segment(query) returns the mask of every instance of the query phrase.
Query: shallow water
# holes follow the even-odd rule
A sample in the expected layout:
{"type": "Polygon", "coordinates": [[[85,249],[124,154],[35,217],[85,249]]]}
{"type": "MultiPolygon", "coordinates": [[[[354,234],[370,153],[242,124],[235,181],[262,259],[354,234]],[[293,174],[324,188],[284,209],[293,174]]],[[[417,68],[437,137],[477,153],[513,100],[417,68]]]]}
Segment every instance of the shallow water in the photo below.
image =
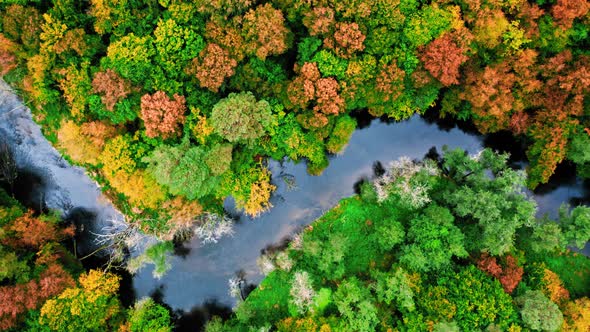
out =
{"type": "MultiPolygon", "coordinates": [[[[199,307],[212,302],[218,305],[233,306],[235,301],[228,293],[228,280],[239,271],[244,272],[248,282],[256,284],[263,278],[256,265],[256,260],[264,249],[270,246],[277,245],[320,216],[335,205],[340,199],[353,195],[355,184],[364,178],[372,178],[374,162],[379,161],[384,165],[402,156],[420,159],[434,146],[440,153],[444,144],[451,148],[460,147],[473,154],[486,146],[506,150],[514,150],[513,142],[503,142],[504,138],[500,135],[486,137],[467,133],[457,128],[449,129],[430,123],[417,115],[407,121],[388,124],[375,119],[367,126],[354,132],[349,144],[343,154],[331,158],[330,165],[321,176],[308,176],[305,164],[270,162],[270,167],[277,190],[271,201],[275,207],[255,220],[240,214],[233,238],[224,238],[219,243],[202,245],[195,239],[183,247],[172,259],[172,268],[160,281],[151,276],[152,267],[144,268],[134,277],[133,286],[137,297],[155,295],[172,308],[183,312],[198,311],[199,307]],[[284,174],[294,176],[297,188],[290,191],[280,177],[284,174]]],[[[584,184],[566,170],[566,174],[561,174],[563,184],[543,186],[534,197],[539,203],[539,214],[547,213],[555,217],[557,207],[563,202],[573,198],[585,196],[584,184]]],[[[522,152],[513,151],[514,157],[511,161],[516,166],[524,166],[522,152]]],[[[226,205],[230,211],[232,205],[229,200],[226,205]]]]}
{"type": "MultiPolygon", "coordinates": [[[[41,209],[53,209],[58,210],[71,219],[77,219],[80,238],[93,235],[89,232],[100,233],[103,227],[113,225],[113,220],[122,221],[123,217],[104,197],[96,183],[87,176],[83,168],[71,166],[43,135],[39,126],[32,119],[31,112],[13,92],[7,84],[0,79],[0,142],[6,143],[12,148],[17,166],[19,170],[18,187],[15,191],[23,193],[21,200],[32,208],[41,209]],[[76,217],[83,215],[83,219],[76,217]]],[[[92,250],[93,246],[92,241],[86,241],[85,245],[78,246],[79,253],[83,254],[92,250]]]]}

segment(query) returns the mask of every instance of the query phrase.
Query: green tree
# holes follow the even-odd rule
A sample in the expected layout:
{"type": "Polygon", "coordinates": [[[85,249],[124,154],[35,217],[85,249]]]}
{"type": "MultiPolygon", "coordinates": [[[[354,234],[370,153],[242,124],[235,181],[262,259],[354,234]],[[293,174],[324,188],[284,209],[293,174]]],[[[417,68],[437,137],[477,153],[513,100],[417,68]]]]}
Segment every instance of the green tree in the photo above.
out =
{"type": "Polygon", "coordinates": [[[108,45],[107,56],[101,59],[101,64],[103,68],[110,68],[116,71],[124,78],[129,79],[132,83],[149,86],[153,70],[153,59],[156,54],[156,50],[154,46],[153,38],[150,36],[141,37],[131,33],[108,45]]]}
{"type": "Polygon", "coordinates": [[[156,303],[150,298],[145,298],[135,303],[134,307],[130,310],[128,319],[129,329],[132,332],[168,332],[172,331],[170,316],[170,314],[167,309],[156,303]]]}
{"type": "Polygon", "coordinates": [[[31,270],[26,260],[20,260],[16,253],[9,248],[4,246],[0,245],[0,280],[4,281],[27,282],[30,278],[30,274],[31,270]]]}
{"type": "Polygon", "coordinates": [[[404,40],[411,45],[415,47],[421,46],[426,44],[451,28],[452,14],[434,5],[430,5],[422,8],[422,9],[410,15],[407,19],[403,30],[404,36],[404,40]]]}
{"type": "Polygon", "coordinates": [[[490,324],[494,323],[498,324],[501,328],[506,329],[517,319],[517,314],[511,298],[503,289],[500,283],[496,280],[488,276],[474,266],[470,265],[457,272],[445,274],[438,277],[438,284],[449,290],[446,296],[449,302],[456,306],[456,313],[453,318],[461,328],[462,330],[467,331],[486,328],[490,324]]]}
{"type": "Polygon", "coordinates": [[[532,230],[532,234],[525,236],[523,240],[527,241],[532,251],[538,253],[548,253],[553,252],[558,249],[562,249],[566,243],[566,241],[561,228],[555,221],[544,218],[535,225],[532,230]]]}
{"type": "Polygon", "coordinates": [[[575,246],[581,250],[585,247],[586,243],[590,240],[590,207],[584,206],[579,206],[572,209],[567,205],[561,205],[559,212],[559,221],[567,244],[571,246],[575,246]]]}
{"type": "Polygon", "coordinates": [[[272,124],[272,116],[270,104],[263,100],[257,101],[254,95],[250,92],[243,92],[239,93],[231,93],[225,98],[218,102],[213,108],[211,118],[214,129],[220,135],[231,142],[242,142],[246,143],[251,142],[265,134],[272,124]]]}
{"type": "Polygon", "coordinates": [[[575,163],[577,167],[578,174],[586,178],[590,178],[590,134],[584,130],[579,133],[575,134],[571,141],[569,146],[567,158],[575,163]]]}
{"type": "Polygon", "coordinates": [[[449,265],[453,256],[458,257],[467,257],[467,252],[464,247],[464,236],[460,229],[453,224],[454,218],[448,209],[432,204],[426,208],[422,214],[412,219],[407,234],[408,245],[404,246],[402,255],[399,260],[412,269],[419,271],[426,271],[437,270],[449,265]]]}
{"type": "Polygon", "coordinates": [[[202,146],[190,146],[186,141],[180,145],[175,146],[161,145],[156,148],[151,155],[142,159],[148,165],[147,170],[151,172],[158,183],[169,188],[169,192],[175,195],[182,195],[191,200],[198,199],[211,193],[218,183],[218,179],[214,176],[206,163],[207,152],[202,146]]]}
{"type": "Polygon", "coordinates": [[[346,267],[343,262],[347,252],[350,250],[350,242],[341,233],[327,238],[311,239],[308,241],[304,249],[304,256],[317,272],[321,273],[322,276],[332,279],[338,279],[345,275],[346,267]]]}
{"type": "Polygon", "coordinates": [[[326,149],[331,153],[341,153],[345,148],[353,133],[356,128],[356,120],[355,120],[349,116],[342,116],[337,118],[335,126],[326,144],[326,149]]]}
{"type": "Polygon", "coordinates": [[[152,272],[153,277],[159,279],[172,268],[170,261],[170,256],[174,249],[174,244],[170,241],[165,241],[161,242],[158,242],[148,247],[144,252],[137,256],[130,259],[126,267],[133,274],[143,267],[148,264],[153,264],[154,268],[152,272]]]}
{"type": "Polygon", "coordinates": [[[343,281],[334,294],[334,301],[343,319],[344,330],[349,330],[353,331],[366,332],[375,331],[375,328],[379,322],[377,315],[377,308],[373,305],[372,296],[368,289],[356,278],[352,277],[343,281]]]}
{"type": "Polygon", "coordinates": [[[205,43],[203,39],[193,27],[185,27],[181,26],[174,20],[169,19],[167,20],[160,20],[154,32],[154,44],[156,52],[155,60],[166,72],[169,78],[177,79],[182,74],[185,67],[189,64],[190,60],[198,56],[199,52],[205,47],[205,43]]]}
{"type": "Polygon", "coordinates": [[[415,310],[414,291],[412,288],[412,282],[407,271],[400,267],[398,267],[389,272],[375,272],[371,277],[376,281],[373,287],[378,301],[385,303],[388,305],[394,304],[398,308],[410,312],[415,310]]]}
{"type": "Polygon", "coordinates": [[[220,144],[213,146],[205,158],[205,162],[211,171],[213,175],[217,176],[222,174],[229,170],[232,160],[232,153],[233,149],[232,145],[228,144],[220,144]]]}
{"type": "Polygon", "coordinates": [[[532,330],[537,331],[558,331],[562,325],[563,321],[563,316],[557,305],[550,300],[540,291],[529,290],[524,294],[516,299],[516,301],[520,307],[520,314],[525,325],[532,330]]]}
{"type": "Polygon", "coordinates": [[[453,214],[461,218],[461,225],[472,249],[488,252],[493,255],[501,255],[509,251],[514,243],[516,230],[525,225],[532,225],[537,205],[533,199],[521,194],[525,187],[526,177],[524,172],[512,170],[506,165],[507,155],[498,155],[487,148],[474,157],[467,155],[465,151],[458,149],[453,151],[446,151],[444,157],[443,170],[451,179],[446,190],[442,190],[442,195],[438,198],[439,204],[449,206],[453,214]]]}

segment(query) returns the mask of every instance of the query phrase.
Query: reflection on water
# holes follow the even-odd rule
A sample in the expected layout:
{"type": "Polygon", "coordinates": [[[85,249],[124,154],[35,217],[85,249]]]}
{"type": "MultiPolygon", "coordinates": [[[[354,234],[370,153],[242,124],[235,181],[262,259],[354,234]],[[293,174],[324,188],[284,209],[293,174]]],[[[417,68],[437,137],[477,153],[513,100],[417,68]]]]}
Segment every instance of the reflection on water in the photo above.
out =
{"type": "MultiPolygon", "coordinates": [[[[258,283],[262,277],[256,265],[256,260],[265,248],[277,244],[317,218],[336,204],[340,199],[354,194],[354,185],[361,180],[370,178],[390,161],[403,156],[420,159],[427,155],[432,156],[441,151],[443,146],[460,147],[471,153],[477,152],[485,145],[497,150],[510,152],[515,156],[511,160],[512,165],[524,167],[524,155],[519,144],[505,134],[498,134],[485,137],[463,131],[446,123],[433,123],[416,116],[406,121],[390,124],[376,120],[355,131],[344,153],[331,158],[329,167],[319,176],[308,176],[304,164],[270,162],[270,167],[278,189],[272,200],[274,209],[254,220],[240,214],[241,222],[237,224],[234,238],[225,238],[216,244],[201,246],[197,239],[186,245],[182,254],[172,258],[172,269],[160,281],[152,278],[150,266],[135,275],[133,284],[136,294],[140,297],[149,295],[157,289],[165,303],[174,309],[188,313],[198,311],[203,304],[213,301],[217,304],[231,306],[235,304],[235,300],[228,294],[228,280],[239,271],[244,271],[247,282],[258,283]],[[296,189],[290,191],[286,182],[281,180],[281,174],[288,174],[295,179],[296,189]]],[[[540,206],[539,212],[554,215],[560,203],[576,197],[583,198],[588,189],[575,176],[572,169],[559,170],[553,182],[541,187],[535,196],[540,206]]],[[[229,198],[225,207],[232,213],[233,202],[229,198]]]]}
{"type": "MultiPolygon", "coordinates": [[[[123,217],[111,204],[105,201],[100,189],[85,173],[81,167],[72,167],[49,142],[43,135],[39,126],[34,122],[30,111],[12,91],[8,85],[0,79],[0,143],[5,144],[10,147],[14,155],[16,165],[19,170],[17,179],[13,187],[15,196],[29,207],[39,210],[50,209],[58,210],[65,215],[74,210],[73,219],[79,221],[84,227],[78,227],[78,234],[84,237],[93,236],[91,232],[100,233],[103,227],[112,225],[113,220],[122,221],[123,217]],[[80,211],[91,213],[84,218],[79,218],[80,211]]],[[[92,251],[94,246],[92,240],[78,246],[79,253],[84,254],[92,251]]]]}
{"type": "MultiPolygon", "coordinates": [[[[239,271],[244,272],[247,282],[258,283],[262,278],[255,261],[263,251],[291,236],[335,205],[340,199],[354,194],[355,185],[381,171],[388,162],[404,155],[419,159],[425,156],[434,157],[442,150],[443,145],[462,148],[471,153],[479,151],[482,147],[487,146],[499,151],[512,153],[511,165],[521,168],[526,166],[522,145],[505,133],[483,136],[461,130],[447,123],[435,123],[416,116],[401,123],[387,123],[377,120],[365,124],[363,128],[355,131],[348,146],[343,154],[331,158],[330,165],[321,176],[307,176],[304,164],[269,162],[278,190],[272,200],[274,209],[254,220],[240,214],[241,223],[237,223],[235,237],[222,239],[219,243],[202,246],[195,240],[184,245],[185,249],[172,259],[172,269],[160,280],[155,280],[151,274],[151,268],[144,269],[134,277],[134,290],[139,297],[146,296],[157,290],[163,302],[178,311],[187,314],[180,321],[181,326],[188,324],[197,311],[202,318],[208,302],[231,307],[236,302],[228,294],[228,280],[239,271]],[[295,180],[296,188],[290,191],[290,186],[280,179],[282,174],[289,174],[295,180]]],[[[540,187],[534,195],[539,204],[539,214],[547,213],[555,217],[557,208],[562,202],[581,203],[588,192],[588,186],[575,177],[574,170],[566,165],[559,168],[556,175],[549,184],[540,187]]],[[[232,212],[232,202],[230,198],[225,206],[232,212]]]]}
{"type": "MultiPolygon", "coordinates": [[[[180,330],[194,331],[213,315],[228,315],[235,302],[228,294],[228,280],[241,272],[251,288],[262,279],[255,262],[262,251],[275,249],[285,244],[286,239],[333,207],[340,199],[352,195],[360,182],[382,171],[385,164],[402,156],[420,159],[425,156],[434,157],[447,145],[452,148],[460,147],[473,154],[485,146],[512,154],[511,165],[520,168],[526,167],[523,145],[506,133],[484,136],[478,136],[471,127],[463,126],[459,130],[451,120],[439,121],[416,116],[402,123],[391,123],[359,117],[359,129],[355,131],[345,152],[331,158],[330,165],[321,176],[308,176],[304,163],[270,161],[270,166],[277,189],[271,200],[274,206],[271,211],[254,220],[233,210],[233,199],[226,200],[226,209],[240,218],[234,237],[221,239],[217,244],[202,245],[196,240],[175,246],[171,270],[160,280],[152,278],[151,267],[144,268],[130,281],[121,287],[129,304],[132,297],[153,296],[158,302],[162,302],[180,315],[180,330]]],[[[83,223],[85,232],[108,225],[110,220],[121,217],[111,205],[103,201],[99,188],[85,175],[82,169],[68,165],[42,135],[39,127],[32,121],[30,113],[0,79],[0,140],[7,143],[15,150],[18,166],[30,172],[21,172],[22,184],[18,185],[25,201],[66,212],[71,211],[68,218],[83,223]]],[[[550,183],[539,187],[533,195],[539,204],[539,214],[547,213],[554,218],[558,207],[563,201],[573,205],[588,204],[590,185],[576,178],[572,165],[559,166],[550,183]]],[[[588,245],[584,253],[590,253],[588,245]]]]}

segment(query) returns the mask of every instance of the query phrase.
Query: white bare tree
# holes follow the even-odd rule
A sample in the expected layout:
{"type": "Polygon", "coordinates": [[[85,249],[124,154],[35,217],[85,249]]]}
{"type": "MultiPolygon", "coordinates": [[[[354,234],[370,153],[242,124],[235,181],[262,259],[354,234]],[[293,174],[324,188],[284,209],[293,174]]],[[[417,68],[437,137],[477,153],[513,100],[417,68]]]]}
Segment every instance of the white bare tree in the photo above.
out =
{"type": "Polygon", "coordinates": [[[438,175],[439,171],[434,162],[427,160],[423,162],[416,162],[405,156],[390,163],[385,173],[381,176],[372,181],[379,201],[384,201],[393,193],[399,194],[400,198],[411,206],[416,208],[421,207],[430,202],[428,193],[430,186],[427,177],[438,175]],[[418,174],[426,176],[417,176],[418,174]]]}
{"type": "Polygon", "coordinates": [[[297,308],[300,313],[303,314],[309,311],[313,303],[314,298],[316,294],[312,286],[311,281],[309,275],[306,271],[299,271],[294,274],[294,279],[291,286],[290,294],[292,298],[292,302],[297,308]]]}
{"type": "Polygon", "coordinates": [[[202,215],[197,222],[197,225],[194,229],[194,234],[204,243],[217,243],[223,236],[231,236],[235,233],[233,227],[234,223],[232,219],[225,215],[221,215],[207,212],[202,215]]]}

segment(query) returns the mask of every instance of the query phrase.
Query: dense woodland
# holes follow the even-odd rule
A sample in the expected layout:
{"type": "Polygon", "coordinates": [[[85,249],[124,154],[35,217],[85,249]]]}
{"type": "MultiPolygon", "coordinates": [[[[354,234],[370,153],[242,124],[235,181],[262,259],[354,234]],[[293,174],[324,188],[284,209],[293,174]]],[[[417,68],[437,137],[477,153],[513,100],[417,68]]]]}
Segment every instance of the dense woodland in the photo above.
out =
{"type": "Polygon", "coordinates": [[[75,0],[1,0],[0,5],[0,73],[26,96],[47,136],[73,161],[89,167],[122,206],[141,223],[144,230],[168,238],[190,220],[176,214],[183,205],[183,215],[198,215],[203,209],[215,211],[229,194],[246,213],[255,216],[270,207],[268,200],[274,188],[264,162],[266,158],[306,160],[310,174],[318,174],[328,166],[327,154],[342,152],[356,124],[350,113],[356,111],[402,120],[436,105],[439,115],[472,121],[483,134],[508,129],[528,142],[529,188],[547,181],[558,164],[567,158],[577,164],[581,175],[590,175],[589,89],[590,79],[588,0],[488,1],[344,0],[299,1],[295,0],[256,1],[104,0],[79,1],[75,0]]]}
{"type": "MultiPolygon", "coordinates": [[[[319,174],[329,165],[328,155],[342,152],[357,124],[356,113],[402,120],[429,110],[440,116],[472,122],[481,133],[510,131],[527,145],[528,177],[505,168],[504,159],[488,152],[471,159],[459,152],[448,153],[437,166],[406,161],[389,171],[390,178],[365,187],[362,195],[346,200],[302,235],[303,243],[279,255],[287,261],[266,263],[279,266],[237,310],[236,318],[226,323],[216,321],[208,328],[226,330],[274,326],[280,331],[465,330],[546,330],[587,328],[589,304],[588,259],[564,251],[566,246],[582,246],[588,240],[589,214],[586,208],[564,208],[558,224],[534,218],[534,204],[522,195],[522,186],[533,188],[548,181],[559,163],[572,162],[581,177],[590,178],[590,3],[586,0],[196,0],[0,0],[0,74],[24,99],[49,140],[73,163],[84,166],[135,227],[164,241],[186,236],[198,223],[224,223],[222,201],[230,195],[247,215],[256,216],[272,207],[269,200],[275,188],[266,165],[267,159],[305,161],[310,174],[319,174]],[[491,170],[492,178],[485,177],[483,169],[491,170]]],[[[72,234],[72,229],[57,226],[59,218],[27,211],[2,193],[1,259],[10,263],[1,278],[2,296],[17,298],[34,288],[39,294],[0,312],[0,329],[22,323],[32,330],[80,330],[84,323],[88,331],[123,328],[142,332],[146,327],[131,327],[151,314],[170,320],[154,302],[142,302],[127,314],[117,300],[116,275],[85,272],[58,243],[72,234]],[[76,309],[100,306],[93,317],[76,309]],[[90,321],[70,324],[81,316],[90,321]]],[[[155,256],[171,244],[165,242],[150,253],[155,256]]]]}
{"type": "Polygon", "coordinates": [[[62,223],[59,215],[51,214],[42,214],[27,209],[11,197],[4,189],[0,189],[0,331],[28,331],[32,332],[49,331],[79,332],[84,331],[114,331],[127,332],[152,331],[165,332],[171,330],[170,312],[149,298],[142,299],[129,308],[124,308],[118,298],[120,279],[118,275],[98,269],[86,271],[75,256],[67,249],[74,232],[73,226],[62,223]]]}
{"type": "Polygon", "coordinates": [[[211,320],[206,332],[233,331],[306,331],[435,331],[439,332],[470,331],[588,331],[590,326],[590,260],[585,256],[567,251],[566,247],[583,247],[590,238],[590,207],[561,207],[558,222],[543,218],[535,218],[536,202],[522,192],[526,181],[525,175],[506,166],[507,155],[497,155],[488,149],[472,157],[460,149],[446,152],[441,159],[418,162],[405,158],[396,161],[379,177],[362,185],[360,194],[344,200],[294,238],[286,250],[268,253],[259,259],[260,268],[269,275],[236,309],[234,318],[224,323],[218,319],[211,320]]]}

